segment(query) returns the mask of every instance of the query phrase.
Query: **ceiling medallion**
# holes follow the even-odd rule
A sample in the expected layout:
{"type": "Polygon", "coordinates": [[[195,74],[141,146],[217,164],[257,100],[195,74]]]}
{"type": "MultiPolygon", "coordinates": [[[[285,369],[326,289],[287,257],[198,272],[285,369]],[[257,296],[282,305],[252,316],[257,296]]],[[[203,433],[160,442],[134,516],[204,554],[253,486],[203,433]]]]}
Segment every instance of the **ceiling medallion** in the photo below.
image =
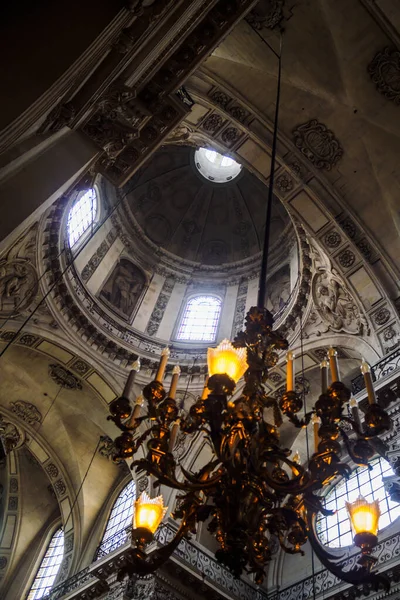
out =
{"type": "Polygon", "coordinates": [[[385,49],[377,53],[368,67],[368,71],[379,92],[383,94],[388,99],[399,105],[400,103],[400,52],[386,48],[385,49]]]}
{"type": "Polygon", "coordinates": [[[317,168],[330,170],[336,164],[343,154],[343,150],[332,132],[323,124],[314,119],[297,127],[293,132],[295,143],[300,150],[317,168]]]}
{"type": "MultiPolygon", "coordinates": [[[[269,396],[265,384],[279,359],[279,353],[288,349],[288,342],[273,326],[273,315],[265,308],[267,293],[268,243],[264,243],[257,305],[250,309],[245,319],[245,329],[237,334],[232,343],[227,340],[208,350],[208,377],[202,394],[185,414],[176,399],[180,369],[177,365],[173,368],[170,389],[166,391],[162,383],[170,355],[168,347],[162,351],[155,379],[143,388],[142,394],[135,398],[134,384],[139,362],[134,363],[121,397],[109,404],[110,418],[122,432],[115,440],[114,460],[133,459],[131,467],[138,474],[153,475],[156,487],[163,485],[178,492],[177,507],[173,515],[180,523],[179,529],[169,543],[146,554],[146,545],[152,541],[166,511],[162,496],[152,498],[143,492],[136,502],[131,548],[121,561],[118,577],[148,575],[165,563],[185,536],[196,531],[197,524],[207,521],[209,530],[220,545],[214,556],[238,578],[244,571],[255,575],[256,584],[262,582],[277,538],[282,550],[291,554],[303,553],[302,547],[309,540],[319,560],[337,577],[351,584],[389,588],[389,579],[373,570],[376,560],[372,553],[377,541],[379,506],[361,499],[348,507],[356,545],[361,548],[361,556],[353,568],[345,570],[342,556],[334,557],[322,547],[315,529],[317,513],[334,514],[324,508],[322,490],[338,477],[347,476],[352,469],[341,460],[343,446],[355,464],[367,466],[370,458],[379,453],[386,458],[385,447],[377,437],[390,429],[390,417],[376,400],[369,364],[363,362],[361,367],[368,395],[368,405],[362,422],[355,399],[351,404],[351,417],[348,412],[350,392],[340,379],[337,351],[331,347],[321,365],[321,394],[310,412],[303,404],[303,395],[296,383],[294,353],[287,351],[286,388],[279,399],[269,396]],[[212,449],[211,459],[196,472],[186,471],[175,452],[178,439],[193,434],[204,434],[212,449]],[[284,417],[293,427],[301,429],[313,422],[314,450],[304,461],[281,444],[280,430],[284,417]],[[244,383],[240,396],[232,400],[236,385],[243,376],[244,383]],[[331,374],[330,386],[328,382],[328,368],[331,374]]],[[[339,323],[343,306],[349,313],[355,309],[337,281],[331,288],[323,273],[317,282],[319,293],[327,298],[320,306],[337,330],[347,324],[346,314],[339,323]]],[[[316,121],[306,124],[305,138],[324,156],[332,158],[338,150],[330,147],[333,135],[316,121]]],[[[277,139],[281,62],[279,57],[278,85],[265,230],[266,241],[270,232],[277,139]]],[[[307,380],[298,380],[306,393],[307,380]]]]}

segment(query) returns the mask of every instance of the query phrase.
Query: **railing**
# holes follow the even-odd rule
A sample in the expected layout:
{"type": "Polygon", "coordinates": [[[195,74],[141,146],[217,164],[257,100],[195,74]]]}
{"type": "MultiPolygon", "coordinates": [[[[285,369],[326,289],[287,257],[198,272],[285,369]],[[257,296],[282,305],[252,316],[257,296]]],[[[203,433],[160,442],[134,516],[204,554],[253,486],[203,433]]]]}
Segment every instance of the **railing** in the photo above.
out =
{"type": "MultiPolygon", "coordinates": [[[[398,348],[371,367],[371,371],[373,382],[378,381],[400,368],[400,345],[398,348]]],[[[363,375],[359,375],[351,381],[352,393],[356,394],[365,389],[365,384],[363,375]]]]}
{"type": "MultiPolygon", "coordinates": [[[[208,581],[231,597],[240,600],[267,600],[267,594],[249,582],[236,578],[212,556],[201,550],[196,544],[184,538],[172,556],[192,570],[200,574],[204,583],[208,581]]],[[[87,567],[52,590],[45,600],[58,600],[82,586],[96,581],[96,577],[91,573],[91,567],[87,567]]],[[[96,561],[127,545],[131,538],[127,528],[118,532],[100,545],[96,551],[94,560],[96,561]]],[[[157,542],[161,545],[169,543],[176,533],[176,529],[169,523],[164,523],[157,532],[156,537],[157,542]]],[[[96,566],[94,561],[91,566],[96,566]]]]}
{"type": "Polygon", "coordinates": [[[129,541],[131,536],[131,527],[127,528],[119,531],[109,538],[101,543],[96,550],[94,558],[94,562],[102,558],[110,553],[114,551],[129,541]]]}

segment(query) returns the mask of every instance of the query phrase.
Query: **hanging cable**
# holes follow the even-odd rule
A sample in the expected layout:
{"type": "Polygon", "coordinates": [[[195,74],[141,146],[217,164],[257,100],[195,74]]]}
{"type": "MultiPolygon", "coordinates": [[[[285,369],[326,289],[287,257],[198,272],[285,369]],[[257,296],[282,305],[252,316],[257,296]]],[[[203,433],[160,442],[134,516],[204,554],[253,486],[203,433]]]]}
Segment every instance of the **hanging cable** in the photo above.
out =
{"type": "MultiPolygon", "coordinates": [[[[300,345],[301,357],[302,383],[303,387],[302,392],[302,396],[304,408],[304,414],[306,418],[307,410],[306,392],[305,381],[304,349],[303,334],[303,324],[302,313],[300,313],[300,345]]],[[[311,554],[312,582],[313,600],[317,599],[316,598],[315,581],[315,564],[314,551],[310,545],[311,554]]],[[[309,463],[310,459],[310,452],[309,429],[307,425],[305,428],[306,443],[307,463],[309,463]]]]}

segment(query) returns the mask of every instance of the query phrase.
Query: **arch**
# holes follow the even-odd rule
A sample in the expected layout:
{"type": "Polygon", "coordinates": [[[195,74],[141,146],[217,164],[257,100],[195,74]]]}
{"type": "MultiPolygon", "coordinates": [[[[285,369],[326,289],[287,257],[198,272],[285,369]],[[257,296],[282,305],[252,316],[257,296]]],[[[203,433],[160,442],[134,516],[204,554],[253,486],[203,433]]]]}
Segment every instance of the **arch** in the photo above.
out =
{"type": "Polygon", "coordinates": [[[127,528],[132,521],[134,510],[134,503],[136,496],[136,485],[133,479],[123,487],[113,504],[110,512],[108,516],[104,532],[99,546],[96,551],[95,560],[97,560],[108,554],[120,546],[124,544],[127,538],[127,528]]]}
{"type": "Polygon", "coordinates": [[[36,600],[43,597],[52,589],[63,560],[64,554],[64,533],[63,528],[59,526],[51,537],[37,571],[27,596],[27,600],[36,600]]]}
{"type": "Polygon", "coordinates": [[[94,224],[97,219],[98,213],[98,197],[95,188],[90,188],[79,193],[69,210],[67,220],[67,235],[70,248],[75,247],[78,242],[81,241],[84,235],[94,224]]]}
{"type": "Polygon", "coordinates": [[[179,341],[185,341],[189,342],[194,341],[213,342],[216,340],[218,327],[222,308],[222,299],[214,295],[204,294],[198,294],[187,299],[184,309],[180,317],[176,331],[176,339],[179,341]]]}

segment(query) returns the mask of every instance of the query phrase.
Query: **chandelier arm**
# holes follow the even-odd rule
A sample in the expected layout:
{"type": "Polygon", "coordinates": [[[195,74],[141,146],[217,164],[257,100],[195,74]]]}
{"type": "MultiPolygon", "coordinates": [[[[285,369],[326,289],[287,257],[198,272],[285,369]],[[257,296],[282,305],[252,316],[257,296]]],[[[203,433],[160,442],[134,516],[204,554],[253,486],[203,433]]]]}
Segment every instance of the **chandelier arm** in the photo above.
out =
{"type": "Polygon", "coordinates": [[[151,462],[146,459],[140,459],[131,463],[131,468],[132,470],[137,467],[139,471],[144,471],[148,474],[154,475],[161,483],[178,490],[187,492],[196,491],[201,491],[212,488],[220,481],[222,474],[220,474],[213,478],[203,481],[196,479],[192,475],[181,468],[185,477],[190,477],[192,481],[181,482],[167,474],[167,473],[151,462]]]}
{"type": "Polygon", "coordinates": [[[161,566],[165,563],[176,549],[181,541],[191,529],[191,524],[185,515],[182,519],[181,524],[173,539],[167,544],[159,548],[147,556],[140,545],[131,547],[125,558],[125,563],[118,573],[118,580],[122,581],[128,574],[129,578],[133,575],[145,576],[153,573],[161,566]]]}
{"type": "Polygon", "coordinates": [[[354,586],[361,585],[365,586],[366,584],[377,590],[382,586],[387,593],[390,589],[390,582],[387,575],[371,572],[365,567],[358,567],[345,572],[342,566],[342,562],[338,563],[337,561],[342,559],[342,557],[333,560],[332,555],[325,550],[319,541],[315,529],[316,512],[307,511],[307,517],[309,532],[309,540],[313,550],[317,556],[322,565],[338,578],[354,586]]]}

